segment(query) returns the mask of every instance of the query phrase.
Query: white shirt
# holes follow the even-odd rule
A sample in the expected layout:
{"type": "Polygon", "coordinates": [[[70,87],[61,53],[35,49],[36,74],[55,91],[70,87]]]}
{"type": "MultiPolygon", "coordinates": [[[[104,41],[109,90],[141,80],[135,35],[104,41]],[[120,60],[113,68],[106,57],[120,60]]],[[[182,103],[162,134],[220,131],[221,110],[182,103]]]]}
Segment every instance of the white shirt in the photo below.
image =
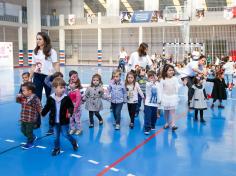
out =
{"type": "Polygon", "coordinates": [[[233,74],[234,72],[234,62],[227,62],[227,63],[223,65],[223,69],[225,69],[224,73],[227,74],[233,74]]]}
{"type": "Polygon", "coordinates": [[[154,107],[158,107],[158,103],[160,103],[160,94],[161,96],[160,92],[161,94],[160,89],[160,83],[158,82],[152,83],[154,82],[147,82],[146,85],[146,94],[145,105],[154,107]]]}
{"type": "Polygon", "coordinates": [[[195,69],[203,70],[203,67],[198,65],[198,61],[193,61],[189,63],[188,63],[186,67],[182,70],[181,75],[182,73],[181,77],[190,76],[190,77],[194,77],[196,73],[192,70],[195,69]]]}
{"type": "Polygon", "coordinates": [[[139,56],[138,52],[133,52],[130,57],[130,59],[128,63],[132,70],[135,70],[135,66],[138,65],[141,67],[146,68],[146,66],[147,66],[151,67],[152,63],[151,59],[150,59],[149,55],[144,56],[140,57],[139,56]]]}
{"type": "Polygon", "coordinates": [[[123,59],[127,57],[127,55],[126,51],[121,51],[119,55],[120,56],[118,57],[123,59]]]}
{"type": "Polygon", "coordinates": [[[67,94],[63,94],[59,99],[56,99],[56,96],[54,92],[51,96],[55,101],[56,107],[56,114],[55,123],[60,123],[60,115],[61,101],[66,95],[67,94]]]}
{"type": "Polygon", "coordinates": [[[129,85],[127,85],[127,103],[138,103],[138,94],[143,98],[144,96],[142,91],[139,85],[140,84],[136,82],[134,87],[133,84],[129,85]]]}
{"type": "Polygon", "coordinates": [[[43,74],[46,75],[52,75],[55,71],[54,66],[53,68],[53,63],[54,63],[58,62],[57,58],[57,54],[55,50],[53,49],[51,49],[51,54],[47,59],[46,61],[45,56],[42,50],[38,50],[38,52],[36,56],[33,51],[32,64],[33,64],[37,65],[36,66],[34,72],[37,73],[43,74]]]}

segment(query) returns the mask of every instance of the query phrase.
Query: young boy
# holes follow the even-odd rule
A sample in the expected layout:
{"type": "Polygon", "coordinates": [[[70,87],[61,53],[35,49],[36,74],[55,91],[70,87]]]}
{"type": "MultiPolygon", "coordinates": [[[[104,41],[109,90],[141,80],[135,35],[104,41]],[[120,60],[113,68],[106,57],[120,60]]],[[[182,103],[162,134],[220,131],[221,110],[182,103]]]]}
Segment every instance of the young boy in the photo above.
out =
{"type": "Polygon", "coordinates": [[[76,151],[78,150],[78,145],[75,139],[68,133],[69,129],[69,118],[73,113],[74,108],[73,104],[71,100],[65,93],[65,88],[66,84],[64,80],[62,78],[58,77],[53,80],[52,85],[55,93],[52,94],[47,100],[46,104],[43,109],[42,112],[42,116],[44,116],[50,111],[49,117],[50,123],[51,124],[53,125],[54,129],[55,136],[54,149],[52,152],[52,156],[56,156],[56,155],[60,154],[60,133],[62,133],[71,143],[75,152],[76,151]]]}
{"type": "Polygon", "coordinates": [[[34,94],[35,90],[35,85],[31,82],[24,82],[26,83],[22,84],[22,94],[18,94],[16,98],[16,102],[21,104],[22,105],[21,116],[21,130],[23,134],[27,137],[27,143],[21,147],[24,149],[29,149],[33,147],[34,147],[34,142],[37,138],[33,133],[34,125],[37,120],[37,114],[40,113],[41,113],[42,108],[41,103],[38,97],[34,94]]]}
{"type": "Polygon", "coordinates": [[[22,85],[26,82],[30,82],[30,73],[29,72],[26,72],[22,73],[21,77],[22,75],[22,81],[23,81],[20,87],[19,93],[22,93],[22,85]]]}
{"type": "Polygon", "coordinates": [[[155,71],[148,71],[147,76],[148,74],[148,81],[146,84],[146,96],[144,110],[144,134],[148,135],[149,133],[150,135],[150,130],[155,130],[155,128],[157,117],[157,111],[158,103],[160,103],[160,91],[159,86],[157,80],[155,71]]]}

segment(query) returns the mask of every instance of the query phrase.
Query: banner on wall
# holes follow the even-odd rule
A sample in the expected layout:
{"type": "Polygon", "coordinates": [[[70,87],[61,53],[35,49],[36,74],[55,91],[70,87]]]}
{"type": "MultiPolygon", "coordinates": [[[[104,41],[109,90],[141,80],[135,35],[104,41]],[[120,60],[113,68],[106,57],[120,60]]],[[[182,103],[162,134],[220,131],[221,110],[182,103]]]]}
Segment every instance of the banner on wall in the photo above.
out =
{"type": "Polygon", "coordinates": [[[229,20],[235,18],[236,18],[236,7],[225,7],[224,10],[224,15],[223,13],[224,18],[225,18],[229,20]]]}
{"type": "Polygon", "coordinates": [[[163,11],[136,11],[132,12],[122,11],[120,15],[121,23],[141,23],[158,22],[162,22],[163,20],[163,11]]]}
{"type": "Polygon", "coordinates": [[[7,68],[13,68],[13,43],[11,42],[0,42],[0,69],[7,68]]]}
{"type": "Polygon", "coordinates": [[[68,24],[70,25],[74,25],[76,21],[76,16],[73,14],[69,14],[68,17],[68,24]]]}

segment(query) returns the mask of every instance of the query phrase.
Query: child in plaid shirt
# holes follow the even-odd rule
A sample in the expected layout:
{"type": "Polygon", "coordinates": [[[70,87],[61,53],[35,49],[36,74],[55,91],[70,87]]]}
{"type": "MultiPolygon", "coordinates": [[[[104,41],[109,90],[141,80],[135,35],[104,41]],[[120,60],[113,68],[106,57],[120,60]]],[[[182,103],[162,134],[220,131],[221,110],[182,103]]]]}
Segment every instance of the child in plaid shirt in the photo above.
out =
{"type": "Polygon", "coordinates": [[[22,146],[23,149],[29,149],[33,147],[34,147],[34,143],[37,138],[33,133],[34,125],[37,120],[37,113],[41,113],[42,108],[41,103],[38,97],[34,94],[35,90],[35,85],[31,82],[24,82],[26,83],[22,84],[22,93],[17,95],[16,100],[16,102],[21,104],[22,105],[21,114],[21,130],[23,134],[27,137],[27,143],[22,146]]]}

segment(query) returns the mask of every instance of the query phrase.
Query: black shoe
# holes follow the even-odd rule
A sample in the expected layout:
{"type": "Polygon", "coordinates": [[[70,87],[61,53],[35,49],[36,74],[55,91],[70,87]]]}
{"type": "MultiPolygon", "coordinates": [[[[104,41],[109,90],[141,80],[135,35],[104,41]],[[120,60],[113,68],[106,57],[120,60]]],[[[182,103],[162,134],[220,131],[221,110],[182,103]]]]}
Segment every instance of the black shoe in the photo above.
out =
{"type": "Polygon", "coordinates": [[[90,128],[94,128],[94,124],[90,124],[89,127],[90,128]]]}
{"type": "Polygon", "coordinates": [[[200,121],[201,123],[205,123],[206,121],[202,118],[200,121]]]}
{"type": "Polygon", "coordinates": [[[194,118],[194,121],[198,121],[198,118],[194,118]]]}
{"type": "Polygon", "coordinates": [[[47,135],[53,135],[54,134],[54,130],[53,129],[49,129],[46,134],[47,135]]]}
{"type": "Polygon", "coordinates": [[[163,125],[165,126],[162,128],[167,129],[169,128],[169,125],[165,124],[167,125],[163,125]]]}
{"type": "Polygon", "coordinates": [[[52,156],[55,156],[60,154],[60,148],[54,148],[52,152],[52,156]]]}
{"type": "Polygon", "coordinates": [[[129,129],[133,129],[134,127],[134,123],[130,123],[129,127],[131,128],[129,129]]]}
{"type": "Polygon", "coordinates": [[[99,125],[103,125],[103,120],[100,120],[99,123],[99,125]]]}
{"type": "Polygon", "coordinates": [[[218,108],[224,109],[224,106],[223,105],[219,105],[218,108]]]}
{"type": "Polygon", "coordinates": [[[75,151],[77,151],[79,147],[77,143],[78,142],[76,142],[72,144],[74,152],[75,151]]]}
{"type": "Polygon", "coordinates": [[[172,131],[174,131],[178,129],[178,127],[177,126],[173,126],[172,129],[172,131]]]}

